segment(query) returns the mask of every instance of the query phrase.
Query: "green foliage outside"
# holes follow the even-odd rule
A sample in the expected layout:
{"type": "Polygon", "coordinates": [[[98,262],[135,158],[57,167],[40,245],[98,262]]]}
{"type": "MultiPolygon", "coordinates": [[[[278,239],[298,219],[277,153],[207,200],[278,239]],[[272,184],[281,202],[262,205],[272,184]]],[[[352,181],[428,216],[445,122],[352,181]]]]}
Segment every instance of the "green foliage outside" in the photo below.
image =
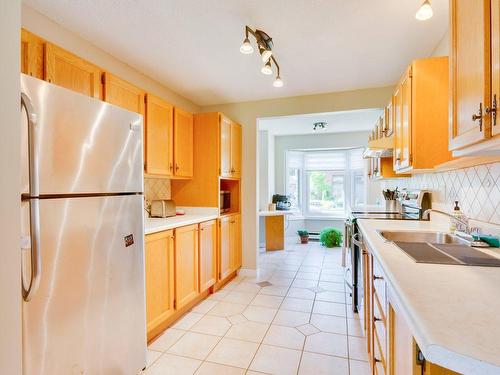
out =
{"type": "Polygon", "coordinates": [[[328,228],[323,230],[320,234],[320,240],[321,244],[329,248],[336,247],[340,246],[342,239],[343,234],[342,233],[339,229],[333,228],[328,228]]]}

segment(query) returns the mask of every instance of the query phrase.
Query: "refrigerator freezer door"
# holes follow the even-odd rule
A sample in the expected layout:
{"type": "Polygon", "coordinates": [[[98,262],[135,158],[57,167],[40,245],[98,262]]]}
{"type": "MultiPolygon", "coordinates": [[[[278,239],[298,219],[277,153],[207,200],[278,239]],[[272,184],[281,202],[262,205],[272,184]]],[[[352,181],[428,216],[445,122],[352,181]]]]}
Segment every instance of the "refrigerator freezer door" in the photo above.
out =
{"type": "Polygon", "coordinates": [[[46,199],[40,201],[42,269],[39,288],[30,301],[23,304],[23,366],[25,375],[116,374],[134,375],[145,367],[146,361],[145,294],[143,228],[143,195],[122,196],[93,197],[62,199],[46,199]]]}
{"type": "MultiPolygon", "coordinates": [[[[39,160],[39,172],[40,194],[104,193],[127,192],[143,192],[142,115],[124,110],[96,99],[85,96],[26,75],[21,74],[21,90],[30,98],[36,117],[35,133],[36,152],[34,156],[39,160]]],[[[23,166],[27,165],[26,160],[28,153],[27,137],[24,133],[22,149],[23,166]]],[[[26,114],[22,113],[21,131],[27,133],[26,114]]],[[[22,185],[24,194],[26,187],[26,173],[22,185]]]]}

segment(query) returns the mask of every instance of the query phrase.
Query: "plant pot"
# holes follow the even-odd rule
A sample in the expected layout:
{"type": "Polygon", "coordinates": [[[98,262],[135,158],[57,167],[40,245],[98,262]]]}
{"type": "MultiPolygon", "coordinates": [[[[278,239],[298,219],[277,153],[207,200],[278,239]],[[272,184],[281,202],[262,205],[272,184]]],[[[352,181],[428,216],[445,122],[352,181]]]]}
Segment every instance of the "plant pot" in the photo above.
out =
{"type": "Polygon", "coordinates": [[[308,244],[309,237],[307,236],[302,236],[304,237],[300,237],[300,243],[303,244],[308,244]]]}

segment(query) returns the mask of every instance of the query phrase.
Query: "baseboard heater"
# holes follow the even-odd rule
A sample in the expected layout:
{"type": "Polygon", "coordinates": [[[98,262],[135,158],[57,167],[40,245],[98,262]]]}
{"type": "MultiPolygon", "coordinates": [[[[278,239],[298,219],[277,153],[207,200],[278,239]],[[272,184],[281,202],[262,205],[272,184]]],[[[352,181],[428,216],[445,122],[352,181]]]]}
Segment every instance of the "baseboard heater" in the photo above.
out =
{"type": "Polygon", "coordinates": [[[312,241],[319,241],[320,239],[320,233],[318,232],[309,232],[309,240],[312,241]]]}

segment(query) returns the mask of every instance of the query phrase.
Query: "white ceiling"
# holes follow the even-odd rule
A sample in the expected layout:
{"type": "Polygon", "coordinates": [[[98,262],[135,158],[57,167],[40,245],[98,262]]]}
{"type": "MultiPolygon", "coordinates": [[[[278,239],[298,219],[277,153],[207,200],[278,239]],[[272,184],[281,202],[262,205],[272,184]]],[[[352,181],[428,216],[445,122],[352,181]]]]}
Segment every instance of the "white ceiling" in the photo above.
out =
{"type": "Polygon", "coordinates": [[[150,0],[22,0],[28,5],[106,51],[200,105],[205,105],[320,93],[390,85],[395,83],[407,64],[414,58],[428,56],[448,29],[448,0],[432,0],[435,16],[427,22],[416,21],[414,15],[422,0],[150,0]],[[272,86],[273,77],[260,74],[260,60],[256,53],[248,56],[239,52],[246,25],[264,30],[272,37],[275,44],[274,53],[278,60],[285,86],[279,89],[272,86]]]}
{"type": "Polygon", "coordinates": [[[344,111],[325,113],[308,114],[295,116],[288,116],[259,119],[259,130],[268,130],[271,134],[279,136],[288,135],[318,134],[329,133],[355,132],[372,130],[376,121],[382,114],[383,109],[365,109],[367,110],[344,111]],[[327,123],[325,130],[313,130],[313,123],[321,121],[327,123]]]}

